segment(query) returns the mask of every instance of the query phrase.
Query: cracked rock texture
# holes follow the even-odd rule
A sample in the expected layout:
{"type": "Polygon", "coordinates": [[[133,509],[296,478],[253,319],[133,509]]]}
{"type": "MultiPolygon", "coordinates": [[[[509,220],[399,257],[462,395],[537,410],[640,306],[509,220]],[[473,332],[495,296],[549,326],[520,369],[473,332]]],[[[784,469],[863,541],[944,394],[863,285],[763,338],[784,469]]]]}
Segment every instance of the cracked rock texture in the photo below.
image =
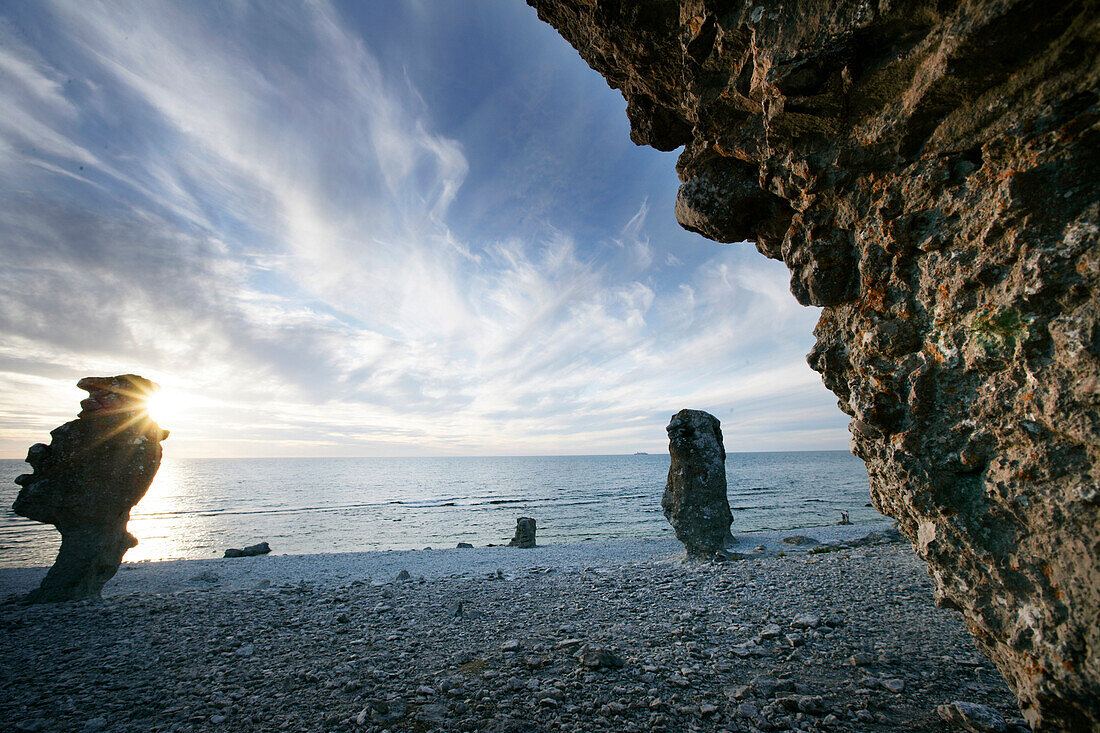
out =
{"type": "Polygon", "coordinates": [[[521,517],[517,519],[517,525],[514,537],[513,537],[508,546],[523,548],[532,548],[536,546],[536,523],[535,519],[528,517],[521,517]]]}
{"type": "Polygon", "coordinates": [[[728,503],[725,464],[726,456],[719,419],[704,411],[685,409],[673,415],[666,429],[669,437],[670,467],[662,501],[663,514],[673,527],[676,537],[684,544],[688,557],[709,558],[733,544],[731,532],[732,513],[728,503]]]}
{"type": "Polygon", "coordinates": [[[927,562],[940,604],[961,610],[980,647],[999,666],[1034,729],[1100,731],[1100,471],[1097,467],[1100,381],[1099,274],[1097,173],[1100,169],[1098,15],[1095,3],[1006,0],[864,2],[809,0],[769,3],[702,1],[528,0],[626,99],[633,141],[666,151],[685,146],[676,168],[683,183],[675,209],[682,225],[720,243],[752,240],[763,255],[786,262],[799,302],[823,307],[809,361],[851,417],[852,450],[867,462],[874,506],[894,518],[927,562]]]}
{"type": "Polygon", "coordinates": [[[146,493],[159,467],[162,454],[160,443],[169,434],[149,418],[144,400],[159,388],[155,383],[133,374],[113,377],[90,377],[79,380],[78,387],[91,393],[82,403],[78,418],[51,431],[52,443],[31,446],[27,459],[34,473],[21,475],[14,480],[22,487],[12,508],[16,514],[55,526],[63,537],[58,557],[39,587],[24,598],[27,603],[66,601],[98,596],[104,584],[114,576],[126,551],[138,543],[126,530],[131,509],[146,493]]]}

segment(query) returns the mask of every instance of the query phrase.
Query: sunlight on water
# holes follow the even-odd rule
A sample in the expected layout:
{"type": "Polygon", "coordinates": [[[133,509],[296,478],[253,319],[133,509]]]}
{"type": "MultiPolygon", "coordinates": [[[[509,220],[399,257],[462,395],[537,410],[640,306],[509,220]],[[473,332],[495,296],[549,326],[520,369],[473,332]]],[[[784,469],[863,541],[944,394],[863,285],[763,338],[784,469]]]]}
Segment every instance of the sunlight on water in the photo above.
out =
{"type": "MultiPolygon", "coordinates": [[[[453,548],[458,542],[503,544],[511,538],[517,516],[536,517],[539,544],[560,544],[621,538],[669,536],[670,528],[659,507],[669,465],[668,454],[657,455],[461,458],[233,459],[165,459],[151,488],[133,511],[128,529],[140,542],[124,556],[126,561],[221,557],[225,549],[268,541],[276,555],[396,549],[453,548]]],[[[770,529],[781,530],[834,524],[845,510],[854,522],[878,521],[883,517],[865,505],[869,500],[866,469],[860,460],[844,452],[729,454],[726,466],[734,533],[770,529]]],[[[21,461],[1,460],[0,495],[6,510],[0,517],[0,566],[49,565],[58,551],[59,535],[53,528],[14,515],[9,509],[19,487],[10,482],[28,467],[21,461]]]]}
{"type": "Polygon", "coordinates": [[[138,545],[127,552],[124,560],[132,562],[181,558],[186,557],[186,546],[183,542],[189,521],[181,524],[179,515],[180,465],[171,459],[164,459],[156,476],[147,493],[132,511],[128,531],[138,539],[138,545]]]}

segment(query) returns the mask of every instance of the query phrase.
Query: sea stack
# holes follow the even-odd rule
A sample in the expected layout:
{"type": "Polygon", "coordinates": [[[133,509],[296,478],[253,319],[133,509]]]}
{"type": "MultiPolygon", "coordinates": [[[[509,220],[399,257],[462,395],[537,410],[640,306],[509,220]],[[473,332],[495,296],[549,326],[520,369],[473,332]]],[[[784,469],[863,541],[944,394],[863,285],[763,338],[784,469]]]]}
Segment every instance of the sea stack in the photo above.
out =
{"type": "Polygon", "coordinates": [[[849,417],[853,452],[866,462],[874,508],[894,518],[929,567],[939,605],[961,611],[979,646],[1006,676],[1032,729],[1100,731],[1100,287],[1100,15],[1094,2],[1009,0],[853,2],[714,3],[698,0],[634,3],[528,0],[625,99],[633,142],[666,151],[683,148],[675,168],[682,183],[675,211],[682,226],[719,242],[752,241],[761,254],[788,266],[795,299],[821,309],[809,361],[849,417]]]}
{"type": "Polygon", "coordinates": [[[12,510],[23,517],[54,525],[63,536],[58,556],[39,587],[24,598],[27,603],[67,601],[98,596],[105,583],[114,576],[126,551],[138,543],[126,530],[131,509],[146,493],[159,467],[162,455],[160,444],[169,434],[149,418],[145,402],[160,386],[135,374],[110,377],[86,377],[76,385],[90,394],[82,403],[78,419],[54,428],[50,445],[36,444],[30,448],[26,459],[34,473],[21,475],[14,480],[21,488],[12,510]]]}
{"type": "Polygon", "coordinates": [[[662,508],[678,539],[683,542],[689,557],[710,558],[734,543],[730,531],[732,515],[727,498],[724,445],[719,419],[704,411],[684,409],[673,416],[667,428],[671,464],[662,501],[662,508]]]}
{"type": "Polygon", "coordinates": [[[515,535],[507,546],[523,548],[532,548],[536,546],[536,524],[535,519],[527,517],[517,518],[517,525],[515,535]]]}

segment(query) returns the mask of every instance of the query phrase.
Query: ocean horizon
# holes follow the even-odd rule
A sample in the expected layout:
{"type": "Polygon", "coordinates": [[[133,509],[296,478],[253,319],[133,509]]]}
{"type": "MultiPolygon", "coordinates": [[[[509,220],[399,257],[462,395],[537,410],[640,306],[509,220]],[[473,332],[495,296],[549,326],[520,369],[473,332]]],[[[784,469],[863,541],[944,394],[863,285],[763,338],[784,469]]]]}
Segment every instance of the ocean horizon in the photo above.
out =
{"type": "MultiPolygon", "coordinates": [[[[165,458],[150,490],[132,512],[128,530],[140,541],[125,557],[126,562],[220,557],[226,549],[268,540],[275,554],[304,554],[455,547],[460,541],[479,546],[508,543],[520,515],[536,518],[539,544],[569,544],[594,540],[670,536],[672,532],[659,507],[670,462],[668,453],[630,455],[325,458],[165,458]]],[[[733,533],[834,525],[845,511],[856,524],[884,519],[870,507],[866,470],[863,462],[846,451],[795,451],[727,454],[728,500],[734,515],[733,533]]],[[[61,538],[54,528],[14,515],[10,508],[19,488],[12,479],[30,469],[24,461],[0,458],[0,494],[5,508],[0,520],[0,568],[52,564],[61,538]]]]}

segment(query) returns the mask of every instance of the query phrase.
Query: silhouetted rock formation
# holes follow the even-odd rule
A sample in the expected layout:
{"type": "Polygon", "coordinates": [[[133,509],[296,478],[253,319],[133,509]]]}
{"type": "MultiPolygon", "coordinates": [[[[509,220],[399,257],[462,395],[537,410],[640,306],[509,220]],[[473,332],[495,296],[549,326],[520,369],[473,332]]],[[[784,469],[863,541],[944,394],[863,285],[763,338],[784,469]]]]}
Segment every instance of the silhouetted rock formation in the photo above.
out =
{"type": "Polygon", "coordinates": [[[125,530],[131,509],[146,493],[159,467],[162,453],[160,444],[169,434],[149,418],[144,400],[160,387],[136,374],[104,378],[91,377],[80,380],[77,385],[90,393],[77,419],[52,430],[50,445],[36,444],[29,449],[27,460],[34,472],[17,477],[15,482],[22,487],[13,506],[14,513],[55,526],[62,534],[62,543],[56,560],[38,589],[27,595],[25,602],[55,602],[97,596],[105,583],[114,576],[125,552],[138,541],[125,530]]]}
{"type": "Polygon", "coordinates": [[[707,412],[685,409],[674,415],[667,427],[671,463],[662,500],[663,512],[690,557],[712,557],[734,543],[730,531],[733,516],[728,503],[723,440],[719,420],[707,412]]]}
{"type": "Polygon", "coordinates": [[[523,548],[532,548],[536,546],[536,521],[532,518],[522,517],[517,519],[517,526],[515,535],[508,546],[523,548]]]}
{"type": "Polygon", "coordinates": [[[1055,730],[1100,729],[1100,467],[1100,333],[1098,220],[1100,21],[1093,2],[1038,3],[1027,0],[875,3],[802,0],[773,4],[644,0],[633,2],[529,0],[626,99],[633,141],[667,151],[686,145],[676,168],[683,183],[675,210],[682,225],[718,242],[754,241],[760,253],[788,264],[793,294],[801,303],[823,306],[810,361],[851,417],[853,451],[867,462],[875,508],[894,517],[930,567],[939,604],[961,610],[978,642],[1007,678],[1032,726],[1055,730]]]}
{"type": "Polygon", "coordinates": [[[235,558],[256,556],[270,553],[271,549],[268,542],[262,540],[262,542],[242,548],[230,548],[225,550],[223,558],[235,558]]]}

